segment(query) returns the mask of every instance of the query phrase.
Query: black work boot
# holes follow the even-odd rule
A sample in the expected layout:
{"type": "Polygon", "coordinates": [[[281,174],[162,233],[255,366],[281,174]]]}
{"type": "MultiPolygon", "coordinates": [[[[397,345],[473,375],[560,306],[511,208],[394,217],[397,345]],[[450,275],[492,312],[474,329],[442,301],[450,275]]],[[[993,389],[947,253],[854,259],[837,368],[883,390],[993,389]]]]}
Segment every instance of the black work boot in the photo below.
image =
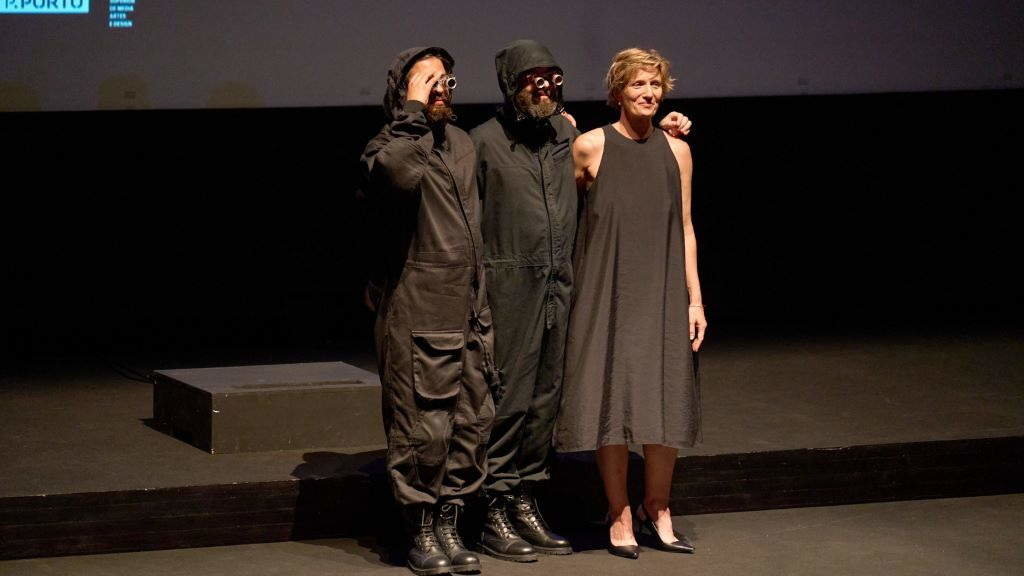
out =
{"type": "Polygon", "coordinates": [[[537,560],[536,552],[532,546],[520,537],[509,520],[507,514],[513,498],[509,495],[493,494],[489,496],[486,519],[484,524],[480,542],[480,549],[484,552],[499,559],[520,562],[533,562],[537,560]]]}
{"type": "Polygon", "coordinates": [[[520,536],[534,547],[536,551],[544,554],[563,555],[572,554],[572,549],[568,540],[550,530],[540,512],[536,500],[528,486],[520,485],[513,494],[512,505],[509,514],[512,524],[520,536]]]}
{"type": "Polygon", "coordinates": [[[451,569],[451,563],[438,543],[434,531],[433,507],[429,505],[411,505],[403,508],[406,529],[411,541],[411,546],[407,555],[407,566],[418,576],[430,576],[440,574],[449,573],[451,569]]]}
{"type": "Polygon", "coordinates": [[[464,546],[458,531],[457,523],[461,512],[461,506],[449,503],[440,505],[436,520],[434,532],[443,551],[450,561],[451,573],[472,573],[479,572],[481,568],[478,557],[464,546]]]}

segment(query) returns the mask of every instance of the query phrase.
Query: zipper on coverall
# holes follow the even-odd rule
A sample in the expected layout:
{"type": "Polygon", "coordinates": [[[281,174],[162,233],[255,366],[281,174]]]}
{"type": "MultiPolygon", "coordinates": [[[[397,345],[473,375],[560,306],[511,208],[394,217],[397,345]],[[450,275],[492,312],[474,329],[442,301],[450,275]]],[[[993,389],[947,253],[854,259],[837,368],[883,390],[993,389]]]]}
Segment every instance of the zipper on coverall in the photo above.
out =
{"type": "Polygon", "coordinates": [[[551,209],[548,198],[543,164],[540,151],[535,153],[540,171],[540,178],[542,197],[545,207],[547,219],[549,254],[549,273],[546,282],[546,291],[544,307],[546,329],[551,329],[555,320],[555,303],[554,299],[555,281],[555,268],[553,238],[553,232],[551,214],[551,209]]]}
{"type": "MultiPolygon", "coordinates": [[[[484,360],[484,373],[488,380],[490,388],[496,402],[500,399],[500,391],[498,383],[496,364],[483,340],[483,329],[479,319],[479,313],[476,309],[476,302],[470,302],[472,325],[477,336],[484,360]]],[[[477,279],[481,273],[478,263],[477,249],[468,217],[457,182],[451,169],[445,161],[440,151],[435,148],[434,151],[449,175],[464,224],[470,241],[474,263],[474,274],[473,283],[475,287],[474,292],[481,290],[477,279]]]]}

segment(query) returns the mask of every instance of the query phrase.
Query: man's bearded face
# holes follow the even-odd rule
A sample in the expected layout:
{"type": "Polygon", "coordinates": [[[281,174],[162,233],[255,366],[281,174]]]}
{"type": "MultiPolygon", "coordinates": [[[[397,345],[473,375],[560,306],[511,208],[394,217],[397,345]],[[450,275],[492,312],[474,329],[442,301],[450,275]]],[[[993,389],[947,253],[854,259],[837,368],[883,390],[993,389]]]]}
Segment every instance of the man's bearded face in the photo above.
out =
{"type": "Polygon", "coordinates": [[[514,97],[515,105],[519,111],[533,118],[545,118],[552,115],[559,108],[559,103],[556,99],[559,95],[559,88],[548,82],[546,87],[539,89],[532,79],[539,77],[549,77],[558,71],[553,68],[536,68],[528,71],[520,77],[518,85],[519,89],[514,97]]]}
{"type": "Polygon", "coordinates": [[[435,56],[426,56],[415,63],[409,70],[406,77],[406,82],[415,75],[420,74],[434,75],[438,79],[431,88],[426,101],[425,113],[429,122],[433,123],[450,122],[454,117],[452,102],[452,93],[444,81],[448,73],[441,59],[435,56]]]}
{"type": "Polygon", "coordinates": [[[437,90],[433,90],[425,112],[430,123],[450,122],[454,117],[454,113],[451,101],[451,90],[444,89],[440,94],[437,90]]]}

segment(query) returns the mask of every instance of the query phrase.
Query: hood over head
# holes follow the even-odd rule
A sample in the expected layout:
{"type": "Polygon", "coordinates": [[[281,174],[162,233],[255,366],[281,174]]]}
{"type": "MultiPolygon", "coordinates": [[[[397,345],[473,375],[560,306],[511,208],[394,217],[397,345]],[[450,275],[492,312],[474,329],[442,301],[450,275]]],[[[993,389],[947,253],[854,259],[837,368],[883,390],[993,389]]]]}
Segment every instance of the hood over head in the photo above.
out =
{"type": "Polygon", "coordinates": [[[435,56],[441,59],[447,73],[451,73],[454,66],[454,61],[450,54],[442,48],[436,47],[414,47],[402,51],[394,60],[388,73],[387,86],[383,101],[384,111],[389,120],[394,120],[403,108],[406,100],[406,89],[404,82],[406,74],[413,64],[426,56],[435,56]]]}
{"type": "MultiPolygon", "coordinates": [[[[537,41],[526,39],[521,39],[513,42],[499,51],[495,57],[495,65],[499,84],[504,96],[506,107],[514,109],[514,97],[517,91],[517,79],[523,73],[533,68],[548,67],[562,70],[549,50],[537,41]]],[[[561,90],[558,90],[556,98],[561,105],[561,90]]]]}

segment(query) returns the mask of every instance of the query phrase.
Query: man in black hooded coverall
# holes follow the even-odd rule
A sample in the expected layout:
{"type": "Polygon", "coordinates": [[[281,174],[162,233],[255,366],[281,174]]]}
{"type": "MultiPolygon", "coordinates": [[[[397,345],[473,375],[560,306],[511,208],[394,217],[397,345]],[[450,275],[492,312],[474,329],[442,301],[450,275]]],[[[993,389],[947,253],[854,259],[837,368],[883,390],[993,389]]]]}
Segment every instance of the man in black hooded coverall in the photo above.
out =
{"type": "Polygon", "coordinates": [[[390,70],[384,104],[389,121],[367,145],[362,158],[365,194],[380,212],[388,215],[387,225],[381,227],[384,258],[383,285],[376,318],[375,333],[388,449],[386,463],[395,501],[400,504],[412,543],[408,555],[408,565],[417,575],[480,571],[479,559],[462,545],[456,526],[465,497],[477,491],[486,475],[485,452],[494,411],[490,388],[496,385],[490,312],[487,308],[475,173],[475,151],[467,133],[450,124],[453,59],[441,48],[412,48],[401,53],[390,70]]]}
{"type": "MultiPolygon", "coordinates": [[[[560,401],[564,350],[573,285],[572,255],[576,236],[578,199],[571,146],[578,132],[562,111],[562,70],[548,49],[533,40],[519,40],[500,50],[495,58],[498,80],[505,102],[498,115],[470,132],[478,155],[477,180],[483,208],[482,228],[488,295],[495,323],[495,352],[502,385],[488,451],[488,476],[484,485],[488,507],[480,545],[485,552],[501,559],[525,562],[536,560],[536,553],[571,554],[570,542],[550,530],[539,511],[531,485],[549,478],[548,462],[555,418],[560,401]]],[[[672,112],[660,125],[672,134],[689,131],[690,123],[686,117],[672,112]]]]}

